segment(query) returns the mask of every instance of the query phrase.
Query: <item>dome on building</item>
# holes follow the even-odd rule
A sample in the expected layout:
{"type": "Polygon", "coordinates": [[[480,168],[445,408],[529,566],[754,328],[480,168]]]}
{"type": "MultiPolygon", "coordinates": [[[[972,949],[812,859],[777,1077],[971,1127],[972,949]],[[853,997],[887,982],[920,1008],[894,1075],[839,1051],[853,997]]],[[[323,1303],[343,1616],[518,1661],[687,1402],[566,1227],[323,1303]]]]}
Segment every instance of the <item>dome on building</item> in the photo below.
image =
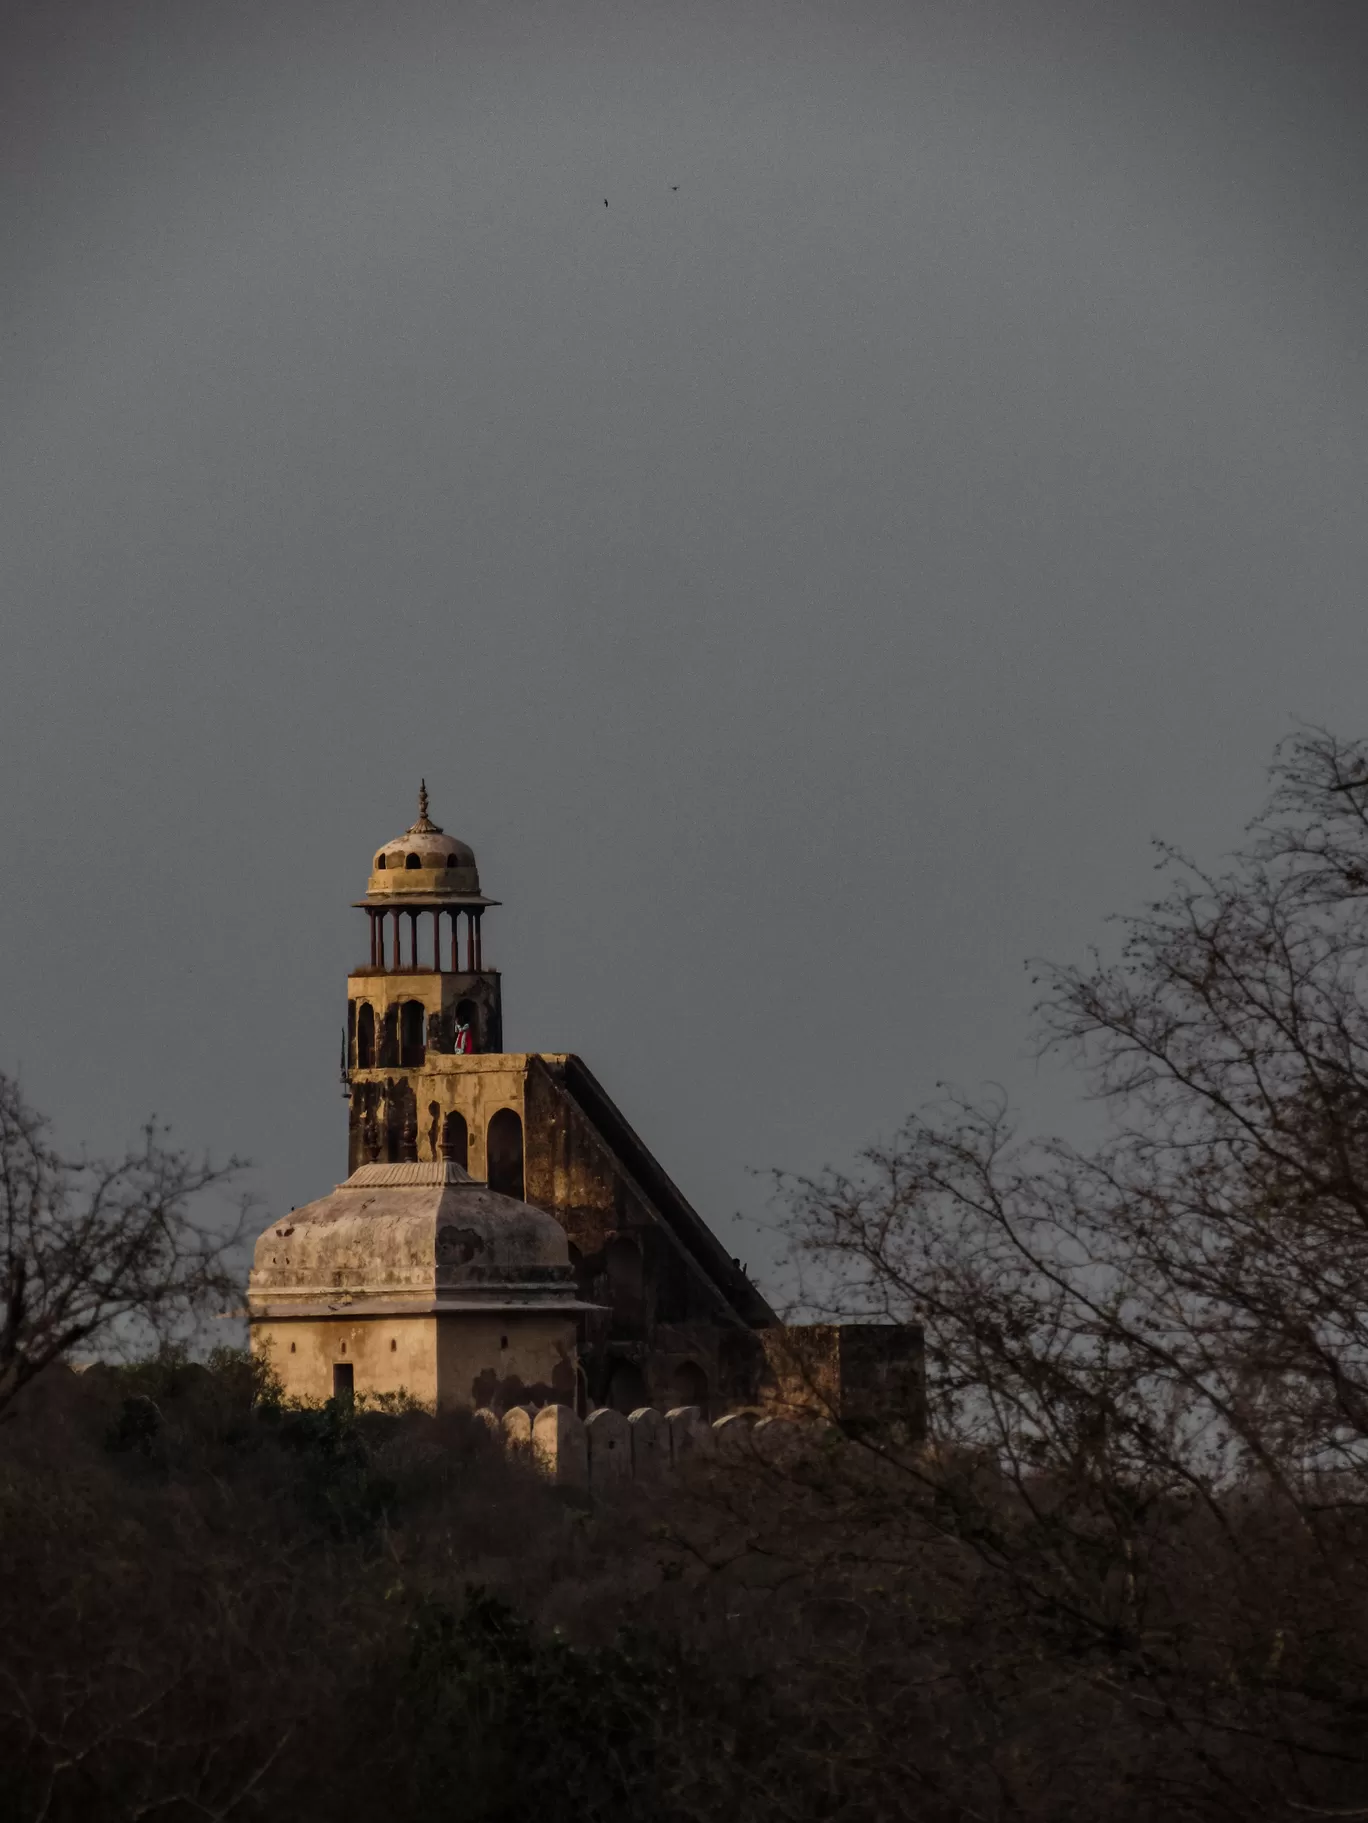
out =
{"type": "Polygon", "coordinates": [[[475,858],[471,847],[447,834],[428,817],[428,799],[424,780],[419,793],[419,815],[416,823],[374,852],[367,892],[368,901],[421,898],[426,901],[479,898],[480,886],[475,858]]]}
{"type": "Polygon", "coordinates": [[[449,1311],[558,1312],[572,1314],[590,1308],[578,1300],[565,1231],[553,1217],[526,1203],[491,1191],[452,1161],[364,1164],[328,1196],[278,1219],[258,1238],[249,1285],[249,1305],[253,1318],[336,1315],[422,1314],[449,1311]]]}

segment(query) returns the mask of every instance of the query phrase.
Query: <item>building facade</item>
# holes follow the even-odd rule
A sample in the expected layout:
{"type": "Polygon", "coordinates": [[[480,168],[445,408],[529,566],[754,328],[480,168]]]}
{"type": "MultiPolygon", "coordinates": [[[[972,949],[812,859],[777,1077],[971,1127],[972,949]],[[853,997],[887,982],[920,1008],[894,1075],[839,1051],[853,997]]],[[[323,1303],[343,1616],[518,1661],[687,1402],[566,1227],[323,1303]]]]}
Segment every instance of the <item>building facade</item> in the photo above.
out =
{"type": "MultiPolygon", "coordinates": [[[[552,1313],[545,1284],[532,1297],[516,1273],[493,1274],[540,1338],[514,1374],[467,1360],[447,1380],[451,1400],[470,1402],[473,1388],[498,1382],[495,1404],[516,1386],[556,1386],[555,1398],[566,1401],[566,1325],[574,1326],[573,1402],[582,1409],[696,1406],[704,1413],[804,1403],[799,1362],[820,1357],[811,1397],[833,1416],[869,1406],[871,1393],[912,1406],[920,1399],[920,1339],[914,1330],[888,1328],[850,1347],[782,1327],[762,1295],[712,1233],[581,1059],[572,1054],[504,1051],[500,972],[485,957],[483,917],[498,902],[483,895],[474,854],[430,820],[425,786],[416,823],[374,853],[366,894],[356,904],[368,917],[369,959],[349,974],[343,1076],[349,1103],[348,1184],[290,1220],[332,1224],[329,1206],[360,1210],[349,1186],[365,1188],[378,1171],[422,1171],[454,1208],[477,1188],[552,1220],[561,1249],[542,1236],[538,1270],[564,1267],[552,1313]]],[[[374,1304],[376,1278],[360,1226],[332,1274],[374,1304]]],[[[268,1298],[269,1258],[284,1258],[268,1231],[259,1245],[253,1312],[282,1309],[281,1297],[268,1298]]],[[[433,1215],[429,1252],[463,1222],[433,1215]]],[[[322,1353],[308,1384],[327,1390],[322,1353]]],[[[287,1343],[272,1329],[271,1351],[279,1366],[287,1343]]],[[[497,1320],[489,1331],[504,1338],[506,1357],[513,1334],[497,1320]]],[[[267,1334],[266,1316],[254,1313],[254,1334],[267,1334]]],[[[302,1337],[290,1332],[297,1361],[302,1337]]],[[[316,1354],[332,1334],[320,1330],[316,1354]]]]}

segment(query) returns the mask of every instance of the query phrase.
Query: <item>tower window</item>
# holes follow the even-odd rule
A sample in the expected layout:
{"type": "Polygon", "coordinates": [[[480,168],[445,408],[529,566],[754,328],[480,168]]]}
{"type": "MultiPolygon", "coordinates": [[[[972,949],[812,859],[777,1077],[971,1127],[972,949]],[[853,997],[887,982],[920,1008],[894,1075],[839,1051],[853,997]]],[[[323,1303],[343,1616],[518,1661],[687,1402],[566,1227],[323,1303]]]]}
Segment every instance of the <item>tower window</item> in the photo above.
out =
{"type": "Polygon", "coordinates": [[[521,1118],[515,1110],[505,1108],[496,1112],[489,1122],[486,1139],[486,1160],[487,1180],[490,1189],[521,1201],[524,1195],[523,1128],[521,1118]]]}
{"type": "Polygon", "coordinates": [[[387,863],[385,854],[381,853],[376,857],[375,867],[377,871],[385,871],[387,863]]]}
{"type": "Polygon", "coordinates": [[[375,1016],[373,1007],[368,1003],[362,1003],[357,1016],[356,1036],[357,1050],[357,1067],[361,1069],[372,1069],[375,1064],[375,1016]]]}
{"type": "Polygon", "coordinates": [[[390,1347],[391,1352],[397,1352],[397,1339],[391,1338],[390,1347]]]}
{"type": "Polygon", "coordinates": [[[468,1128],[464,1117],[460,1111],[452,1110],[446,1114],[442,1128],[441,1147],[443,1159],[454,1163],[465,1169],[468,1164],[468,1128]]]}
{"type": "Polygon", "coordinates": [[[400,1068],[420,1067],[425,1060],[424,1008],[419,1001],[407,1001],[402,1004],[400,1020],[400,1068]]]}
{"type": "Polygon", "coordinates": [[[408,853],[405,858],[405,869],[411,869],[416,870],[420,868],[421,864],[419,856],[415,853],[408,853]]]}
{"type": "Polygon", "coordinates": [[[453,868],[458,865],[457,856],[453,853],[447,855],[445,863],[446,867],[453,868]]]}

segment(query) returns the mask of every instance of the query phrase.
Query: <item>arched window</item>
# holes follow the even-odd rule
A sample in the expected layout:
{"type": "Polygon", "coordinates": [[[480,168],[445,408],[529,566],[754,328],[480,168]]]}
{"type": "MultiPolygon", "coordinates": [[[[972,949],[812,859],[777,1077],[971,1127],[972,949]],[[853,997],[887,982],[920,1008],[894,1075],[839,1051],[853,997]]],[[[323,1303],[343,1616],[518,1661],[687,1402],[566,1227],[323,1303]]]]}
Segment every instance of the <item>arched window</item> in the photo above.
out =
{"type": "Polygon", "coordinates": [[[457,856],[453,853],[449,853],[446,857],[445,866],[449,868],[455,868],[458,864],[457,856]]]}
{"type": "Polygon", "coordinates": [[[676,1367],[670,1381],[669,1402],[671,1407],[693,1405],[706,1417],[708,1413],[708,1383],[706,1375],[698,1365],[692,1362],[684,1362],[676,1367]]]}
{"type": "Polygon", "coordinates": [[[492,1116],[487,1129],[486,1142],[486,1170],[489,1189],[522,1201],[524,1195],[523,1125],[520,1116],[512,1109],[501,1109],[492,1116]]]}
{"type": "Polygon", "coordinates": [[[627,1416],[649,1403],[649,1394],[644,1376],[639,1366],[629,1360],[619,1359],[613,1363],[607,1387],[607,1405],[627,1416]]]}
{"type": "Polygon", "coordinates": [[[363,1069],[373,1068],[375,1064],[375,1011],[369,1003],[362,1003],[358,1012],[356,1031],[357,1053],[357,1067],[363,1069]]]}
{"type": "Polygon", "coordinates": [[[453,1049],[457,1052],[475,1052],[479,1050],[479,1008],[472,999],[462,999],[456,1005],[453,1049]]]}
{"type": "Polygon", "coordinates": [[[628,1236],[618,1235],[610,1239],[605,1250],[606,1267],[615,1302],[637,1303],[643,1294],[643,1264],[641,1251],[636,1241],[628,1236]]]}
{"type": "Polygon", "coordinates": [[[459,1111],[451,1110],[445,1117],[442,1128],[441,1147],[443,1159],[465,1168],[468,1164],[468,1128],[464,1117],[459,1111]]]}
{"type": "Polygon", "coordinates": [[[402,1004],[400,1020],[400,1068],[419,1067],[425,1060],[424,1023],[424,1010],[421,1002],[407,1001],[402,1004]]]}
{"type": "Polygon", "coordinates": [[[411,869],[416,870],[420,868],[421,864],[419,856],[415,853],[410,853],[406,855],[404,865],[406,869],[411,869]]]}
{"type": "Polygon", "coordinates": [[[383,852],[376,857],[375,865],[376,871],[382,871],[386,870],[386,857],[383,852]]]}

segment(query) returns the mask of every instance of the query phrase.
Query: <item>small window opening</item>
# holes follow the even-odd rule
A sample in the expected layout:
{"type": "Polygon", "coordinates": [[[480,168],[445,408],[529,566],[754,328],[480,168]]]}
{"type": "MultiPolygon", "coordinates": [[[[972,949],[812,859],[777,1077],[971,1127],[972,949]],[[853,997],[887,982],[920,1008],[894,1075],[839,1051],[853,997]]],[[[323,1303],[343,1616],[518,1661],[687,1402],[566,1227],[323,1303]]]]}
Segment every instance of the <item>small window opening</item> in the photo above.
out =
{"type": "Polygon", "coordinates": [[[406,855],[404,864],[405,868],[415,870],[419,869],[421,865],[419,856],[415,853],[410,853],[406,855]]]}
{"type": "Polygon", "coordinates": [[[507,1335],[502,1335],[500,1341],[500,1346],[501,1350],[506,1350],[509,1344],[507,1335]]]}
{"type": "Polygon", "coordinates": [[[357,1067],[361,1069],[373,1068],[376,1060],[375,1025],[375,1015],[373,1007],[367,1002],[361,1005],[357,1019],[356,1043],[357,1047],[357,1067]]]}
{"type": "Polygon", "coordinates": [[[340,1352],[345,1355],[347,1351],[347,1345],[345,1341],[343,1341],[340,1346],[340,1352]]]}
{"type": "Polygon", "coordinates": [[[296,1353],[296,1343],[292,1341],[290,1345],[290,1351],[292,1354],[296,1353]]]}
{"type": "Polygon", "coordinates": [[[397,1352],[397,1339],[391,1338],[390,1347],[391,1352],[397,1352]]]}
{"type": "Polygon", "coordinates": [[[387,865],[385,854],[382,853],[376,857],[375,867],[377,871],[384,871],[387,865]]]}
{"type": "Polygon", "coordinates": [[[445,863],[446,867],[451,868],[457,867],[458,863],[456,855],[453,853],[447,855],[445,863]]]}
{"type": "Polygon", "coordinates": [[[468,1167],[468,1128],[464,1117],[458,1110],[451,1110],[444,1118],[442,1129],[441,1147],[443,1159],[455,1163],[464,1169],[468,1167]]]}
{"type": "Polygon", "coordinates": [[[407,1001],[402,1004],[399,1024],[400,1068],[419,1067],[425,1060],[425,1011],[421,1002],[407,1001]]]}

